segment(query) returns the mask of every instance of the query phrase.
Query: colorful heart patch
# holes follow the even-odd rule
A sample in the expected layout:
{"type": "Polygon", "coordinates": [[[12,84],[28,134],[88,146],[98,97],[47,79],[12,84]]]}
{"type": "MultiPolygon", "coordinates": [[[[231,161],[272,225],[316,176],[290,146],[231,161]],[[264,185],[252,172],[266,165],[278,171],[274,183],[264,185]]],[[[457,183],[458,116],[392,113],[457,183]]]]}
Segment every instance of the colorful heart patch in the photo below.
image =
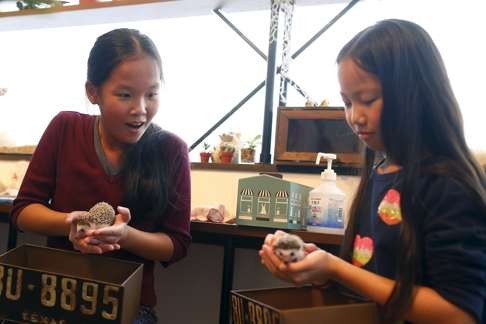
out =
{"type": "Polygon", "coordinates": [[[356,266],[361,267],[367,264],[370,260],[373,254],[373,240],[368,237],[363,237],[362,239],[360,235],[356,235],[354,242],[354,247],[353,251],[352,264],[356,266]]]}
{"type": "Polygon", "coordinates": [[[381,202],[378,207],[378,214],[381,220],[388,225],[395,225],[401,223],[402,219],[401,211],[400,206],[400,193],[394,189],[389,189],[381,202]]]}

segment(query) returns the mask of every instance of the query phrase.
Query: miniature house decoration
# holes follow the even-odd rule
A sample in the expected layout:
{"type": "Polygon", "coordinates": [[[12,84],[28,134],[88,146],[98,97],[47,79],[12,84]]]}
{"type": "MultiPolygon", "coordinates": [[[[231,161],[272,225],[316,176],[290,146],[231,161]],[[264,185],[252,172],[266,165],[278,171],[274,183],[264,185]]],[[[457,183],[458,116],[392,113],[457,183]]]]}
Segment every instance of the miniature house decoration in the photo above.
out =
{"type": "Polygon", "coordinates": [[[308,207],[308,195],[311,187],[306,186],[267,175],[261,175],[252,177],[239,179],[238,188],[237,213],[237,224],[242,225],[256,226],[289,229],[302,229],[305,224],[306,211],[308,207]]]}

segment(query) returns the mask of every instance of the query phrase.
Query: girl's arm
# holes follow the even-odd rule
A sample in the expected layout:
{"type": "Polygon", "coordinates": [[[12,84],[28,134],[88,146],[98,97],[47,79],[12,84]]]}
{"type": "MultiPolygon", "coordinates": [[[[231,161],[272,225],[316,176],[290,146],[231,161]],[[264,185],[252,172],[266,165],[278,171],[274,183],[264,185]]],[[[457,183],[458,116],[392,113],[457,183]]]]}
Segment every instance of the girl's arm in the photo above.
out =
{"type": "Polygon", "coordinates": [[[54,211],[43,205],[38,203],[32,203],[23,208],[17,217],[17,225],[21,230],[34,232],[52,236],[65,236],[69,235],[69,238],[76,250],[78,250],[84,253],[93,253],[100,254],[108,251],[112,251],[120,248],[113,244],[90,244],[89,239],[86,239],[85,236],[78,236],[73,233],[70,233],[72,229],[76,230],[76,224],[71,224],[73,218],[78,214],[87,213],[80,211],[75,211],[70,213],[66,213],[54,211]]]}
{"type": "MultiPolygon", "coordinates": [[[[279,278],[299,285],[308,283],[317,284],[324,284],[330,279],[334,280],[362,295],[367,297],[380,305],[384,305],[390,296],[394,286],[394,281],[355,266],[323,250],[316,250],[308,254],[302,261],[288,264],[281,261],[273,252],[271,245],[272,238],[270,234],[270,239],[266,239],[260,254],[263,263],[269,271],[279,278]]],[[[457,323],[466,324],[475,322],[471,315],[446,300],[435,291],[426,287],[420,286],[415,289],[415,296],[410,309],[406,315],[406,319],[415,323],[457,323]]]]}
{"type": "Polygon", "coordinates": [[[166,233],[151,233],[142,231],[132,227],[128,226],[126,236],[124,240],[120,241],[120,247],[132,253],[147,259],[161,261],[169,261],[172,257],[174,250],[174,246],[171,238],[166,233]]]}
{"type": "MultiPolygon", "coordinates": [[[[330,277],[354,291],[366,296],[380,305],[384,305],[391,294],[395,282],[389,279],[355,266],[337,257],[327,253],[332,261],[330,261],[330,277]]],[[[423,286],[417,286],[415,289],[415,295],[411,307],[406,315],[406,319],[414,323],[459,323],[463,324],[470,323],[475,323],[473,317],[458,307],[446,300],[433,289],[423,286]]]]}
{"type": "Polygon", "coordinates": [[[69,234],[70,225],[66,223],[66,218],[68,214],[66,213],[54,211],[43,205],[38,203],[31,203],[21,210],[17,217],[17,225],[21,230],[34,232],[52,236],[65,236],[69,234]]]}
{"type": "Polygon", "coordinates": [[[49,235],[67,235],[70,226],[65,223],[66,214],[61,212],[56,212],[48,208],[47,206],[55,189],[57,169],[57,161],[62,140],[62,136],[65,122],[65,114],[59,113],[49,124],[40,140],[29,164],[18,194],[14,202],[11,214],[11,221],[22,230],[27,231],[33,231],[37,233],[49,235]]]}

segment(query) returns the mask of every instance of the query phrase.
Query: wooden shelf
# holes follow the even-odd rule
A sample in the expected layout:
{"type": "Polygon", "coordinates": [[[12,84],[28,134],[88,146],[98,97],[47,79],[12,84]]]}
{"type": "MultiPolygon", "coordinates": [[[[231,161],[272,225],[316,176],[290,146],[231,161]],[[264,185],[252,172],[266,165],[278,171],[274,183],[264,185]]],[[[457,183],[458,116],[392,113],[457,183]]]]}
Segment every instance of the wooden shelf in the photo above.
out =
{"type": "Polygon", "coordinates": [[[275,165],[258,163],[252,164],[235,164],[213,163],[200,163],[194,162],[190,164],[192,170],[208,170],[231,171],[245,171],[264,172],[268,172],[273,173],[278,171],[275,165]]]}
{"type": "Polygon", "coordinates": [[[91,4],[79,4],[71,5],[67,4],[63,6],[54,7],[50,8],[30,9],[19,10],[13,11],[0,12],[0,18],[2,17],[19,16],[38,15],[64,12],[81,10],[92,9],[107,8],[121,6],[134,5],[138,5],[142,4],[163,2],[174,1],[178,0],[116,0],[118,1],[102,2],[98,2],[91,4]]]}
{"type": "MultiPolygon", "coordinates": [[[[239,171],[245,172],[246,171],[272,173],[293,173],[316,174],[320,174],[326,166],[321,165],[316,165],[312,163],[297,163],[275,164],[265,164],[261,163],[249,164],[233,164],[211,163],[198,163],[194,162],[190,164],[192,170],[201,170],[234,171],[238,172],[239,171]]],[[[349,166],[336,164],[333,168],[338,175],[355,176],[359,175],[360,170],[360,166],[356,165],[349,166]]]]}
{"type": "MultiPolygon", "coordinates": [[[[270,0],[117,0],[108,2],[101,2],[89,5],[67,5],[55,8],[18,10],[5,12],[0,12],[0,31],[63,27],[83,25],[90,25],[159,19],[205,15],[210,15],[214,9],[219,8],[227,12],[234,12],[264,10],[268,10],[270,6],[270,0]]],[[[350,0],[299,0],[296,5],[313,5],[339,3],[346,3],[350,0]]]]}

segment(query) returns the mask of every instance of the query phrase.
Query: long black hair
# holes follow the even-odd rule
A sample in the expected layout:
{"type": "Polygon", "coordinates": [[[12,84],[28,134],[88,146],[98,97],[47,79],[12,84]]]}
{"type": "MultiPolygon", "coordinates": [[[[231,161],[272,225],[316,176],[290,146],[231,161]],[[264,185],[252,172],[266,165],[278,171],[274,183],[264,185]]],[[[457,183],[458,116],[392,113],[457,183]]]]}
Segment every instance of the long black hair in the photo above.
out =
{"type": "MultiPolygon", "coordinates": [[[[351,59],[364,70],[378,77],[382,87],[383,103],[380,125],[381,133],[387,158],[401,166],[401,208],[403,217],[396,257],[396,283],[389,299],[384,306],[385,321],[389,321],[403,318],[413,299],[413,285],[420,281],[420,237],[416,232],[417,224],[411,216],[420,213],[420,199],[412,189],[423,174],[438,174],[452,177],[463,184],[482,207],[486,205],[486,183],[484,173],[473,157],[465,141],[461,113],[452,89],[440,54],[429,34],[417,24],[407,21],[391,19],[381,21],[359,33],[342,48],[337,58],[338,63],[347,58],[351,59]],[[426,160],[436,161],[430,165],[426,160]]],[[[375,158],[375,152],[368,148],[365,150],[364,167],[357,193],[350,210],[350,218],[340,256],[349,261],[352,256],[353,242],[356,232],[359,215],[367,203],[366,190],[375,158]]]]}
{"type": "MultiPolygon", "coordinates": [[[[169,173],[167,157],[164,153],[164,141],[168,134],[156,125],[152,123],[137,143],[130,145],[124,154],[121,172],[125,182],[124,202],[135,217],[131,221],[135,223],[152,219],[166,208],[168,201],[169,173]]],[[[162,65],[160,56],[156,46],[150,38],[134,29],[120,28],[111,31],[99,36],[90,52],[88,64],[87,80],[97,87],[101,86],[109,77],[112,71],[122,62],[128,58],[141,54],[147,55],[155,60],[160,72],[160,77],[162,81],[162,65]]]]}

